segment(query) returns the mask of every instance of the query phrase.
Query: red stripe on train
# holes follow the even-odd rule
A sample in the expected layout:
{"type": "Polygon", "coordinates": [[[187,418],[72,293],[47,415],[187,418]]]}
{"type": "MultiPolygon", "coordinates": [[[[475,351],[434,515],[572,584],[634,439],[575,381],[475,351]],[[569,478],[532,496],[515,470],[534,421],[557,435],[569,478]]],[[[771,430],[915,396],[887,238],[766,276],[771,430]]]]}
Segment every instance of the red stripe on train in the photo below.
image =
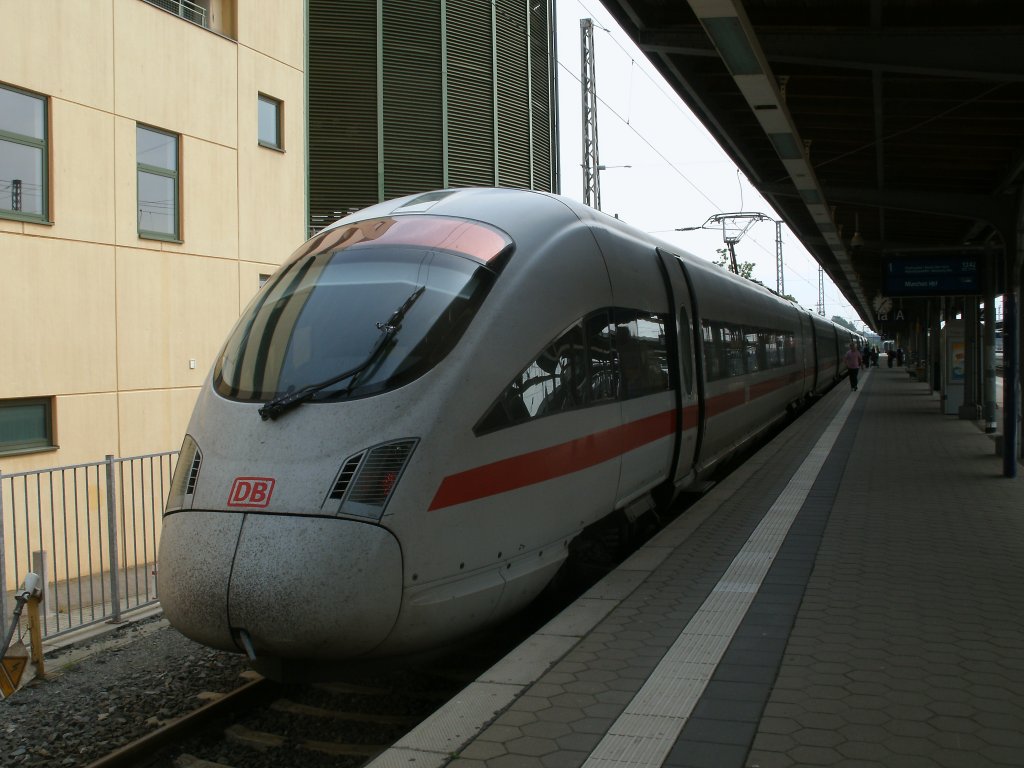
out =
{"type": "MultiPolygon", "coordinates": [[[[612,459],[629,451],[673,434],[676,428],[676,412],[674,409],[624,425],[592,434],[557,445],[495,462],[445,477],[428,509],[434,510],[499,494],[573,473],[612,459]]],[[[684,412],[684,429],[696,424],[696,408],[687,408],[684,412]]]]}

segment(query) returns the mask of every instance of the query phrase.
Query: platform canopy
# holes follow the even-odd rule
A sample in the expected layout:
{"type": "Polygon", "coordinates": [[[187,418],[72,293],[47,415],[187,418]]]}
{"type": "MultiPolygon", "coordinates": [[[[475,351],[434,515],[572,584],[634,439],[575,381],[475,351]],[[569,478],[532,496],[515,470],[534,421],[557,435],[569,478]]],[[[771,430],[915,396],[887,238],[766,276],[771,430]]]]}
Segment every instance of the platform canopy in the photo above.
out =
{"type": "Polygon", "coordinates": [[[879,308],[920,323],[924,296],[982,293],[986,264],[1003,283],[1006,245],[1016,254],[1015,234],[1024,164],[1024,4],[1017,0],[901,0],[602,0],[604,4],[804,244],[867,324],[879,329],[879,308]]]}

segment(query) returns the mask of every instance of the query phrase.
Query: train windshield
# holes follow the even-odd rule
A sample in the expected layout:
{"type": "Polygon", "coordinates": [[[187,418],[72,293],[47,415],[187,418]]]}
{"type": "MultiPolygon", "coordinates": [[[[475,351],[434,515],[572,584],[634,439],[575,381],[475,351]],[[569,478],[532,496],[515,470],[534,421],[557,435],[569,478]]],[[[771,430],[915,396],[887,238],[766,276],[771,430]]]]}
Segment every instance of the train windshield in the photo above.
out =
{"type": "Polygon", "coordinates": [[[241,401],[275,401],[294,394],[316,401],[365,396],[398,387],[422,375],[441,360],[458,341],[490,289],[513,247],[509,236],[480,222],[430,215],[406,215],[367,220],[323,232],[301,247],[264,287],[237,322],[214,369],[214,386],[219,395],[241,401]]]}

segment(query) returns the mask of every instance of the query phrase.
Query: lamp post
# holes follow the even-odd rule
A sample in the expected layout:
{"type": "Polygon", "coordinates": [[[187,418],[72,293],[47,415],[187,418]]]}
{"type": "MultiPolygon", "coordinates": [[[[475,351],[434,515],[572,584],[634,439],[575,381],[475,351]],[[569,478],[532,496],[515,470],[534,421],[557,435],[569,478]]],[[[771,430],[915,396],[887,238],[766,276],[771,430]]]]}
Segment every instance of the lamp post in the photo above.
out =
{"type": "Polygon", "coordinates": [[[594,206],[597,210],[601,210],[600,197],[600,172],[608,169],[625,168],[631,168],[631,165],[612,165],[598,164],[595,168],[595,187],[598,191],[594,206]]]}

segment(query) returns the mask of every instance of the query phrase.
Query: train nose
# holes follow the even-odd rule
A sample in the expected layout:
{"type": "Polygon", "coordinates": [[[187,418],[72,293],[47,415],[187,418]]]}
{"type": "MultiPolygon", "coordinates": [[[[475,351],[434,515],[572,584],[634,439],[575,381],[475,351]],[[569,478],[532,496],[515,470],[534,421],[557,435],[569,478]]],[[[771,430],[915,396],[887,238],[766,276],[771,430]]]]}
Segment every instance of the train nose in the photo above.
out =
{"type": "Polygon", "coordinates": [[[397,618],[401,600],[402,559],[398,542],[387,530],[375,525],[345,519],[283,515],[247,514],[188,510],[165,517],[160,550],[159,595],[166,617],[174,627],[197,642],[227,650],[244,650],[240,636],[247,635],[257,658],[324,658],[365,654],[384,640],[397,618]]]}

